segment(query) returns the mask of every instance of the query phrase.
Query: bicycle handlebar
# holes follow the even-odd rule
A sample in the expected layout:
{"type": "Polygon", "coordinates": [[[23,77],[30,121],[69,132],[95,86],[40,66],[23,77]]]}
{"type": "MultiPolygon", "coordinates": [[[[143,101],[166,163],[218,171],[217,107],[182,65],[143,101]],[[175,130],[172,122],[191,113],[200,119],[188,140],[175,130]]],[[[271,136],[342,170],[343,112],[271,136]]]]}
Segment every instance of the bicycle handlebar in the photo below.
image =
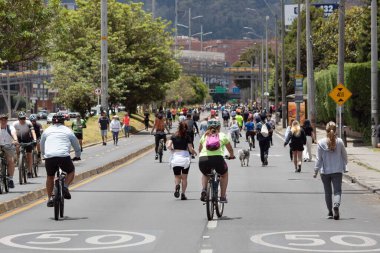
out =
{"type": "Polygon", "coordinates": [[[232,157],[227,155],[223,157],[225,158],[223,159],[230,160],[236,159],[236,157],[234,156],[232,157]]]}

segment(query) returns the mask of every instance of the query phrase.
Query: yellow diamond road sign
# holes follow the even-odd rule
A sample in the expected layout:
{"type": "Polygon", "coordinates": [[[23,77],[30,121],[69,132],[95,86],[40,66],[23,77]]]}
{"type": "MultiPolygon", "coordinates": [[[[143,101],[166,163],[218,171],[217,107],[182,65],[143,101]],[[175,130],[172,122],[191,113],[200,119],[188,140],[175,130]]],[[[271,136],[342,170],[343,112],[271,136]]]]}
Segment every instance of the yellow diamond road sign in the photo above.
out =
{"type": "Polygon", "coordinates": [[[342,105],[351,97],[352,93],[342,84],[338,84],[329,94],[329,95],[338,105],[342,105]]]}

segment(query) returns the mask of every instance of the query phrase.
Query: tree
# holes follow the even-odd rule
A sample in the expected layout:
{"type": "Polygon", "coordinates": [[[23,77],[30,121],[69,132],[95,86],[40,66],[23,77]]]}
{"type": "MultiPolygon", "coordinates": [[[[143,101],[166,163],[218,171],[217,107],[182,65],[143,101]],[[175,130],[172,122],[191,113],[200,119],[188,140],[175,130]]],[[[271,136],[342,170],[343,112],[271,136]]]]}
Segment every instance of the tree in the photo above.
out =
{"type": "MultiPolygon", "coordinates": [[[[112,0],[108,0],[108,30],[109,88],[109,105],[123,103],[129,111],[134,112],[137,105],[163,99],[169,83],[179,78],[180,66],[176,61],[170,47],[173,41],[167,29],[168,23],[160,19],[154,19],[141,9],[142,4],[122,4],[112,0]]],[[[77,0],[78,10],[74,11],[60,9],[60,22],[56,25],[55,30],[57,35],[52,42],[53,46],[50,58],[53,63],[55,76],[52,87],[57,88],[61,91],[73,86],[86,86],[79,89],[90,91],[100,86],[100,0],[77,0]],[[69,75],[64,72],[73,73],[69,75]]],[[[70,92],[58,92],[58,99],[63,102],[69,107],[74,107],[74,100],[68,98],[70,92]]],[[[75,95],[83,100],[88,99],[87,94],[78,93],[75,95]]]]}
{"type": "Polygon", "coordinates": [[[10,69],[16,69],[18,63],[33,61],[45,55],[49,49],[49,45],[48,41],[51,36],[51,27],[55,19],[55,15],[59,7],[60,0],[51,0],[47,6],[44,0],[0,0],[0,65],[8,65],[10,69]]]}
{"type": "Polygon", "coordinates": [[[202,82],[200,78],[193,76],[182,76],[181,78],[171,83],[170,88],[166,93],[166,102],[170,104],[175,104],[182,98],[182,103],[187,104],[193,104],[202,103],[208,94],[208,89],[205,83],[202,82]]]}

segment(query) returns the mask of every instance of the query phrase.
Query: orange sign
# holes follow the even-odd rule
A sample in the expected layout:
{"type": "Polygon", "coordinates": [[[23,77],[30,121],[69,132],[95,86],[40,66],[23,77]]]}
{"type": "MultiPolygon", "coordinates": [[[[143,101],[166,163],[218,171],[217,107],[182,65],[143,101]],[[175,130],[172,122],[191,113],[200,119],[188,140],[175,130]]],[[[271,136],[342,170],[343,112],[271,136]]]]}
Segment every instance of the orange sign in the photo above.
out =
{"type": "Polygon", "coordinates": [[[342,84],[338,84],[329,94],[330,97],[339,105],[343,105],[352,95],[352,93],[342,84]]]}

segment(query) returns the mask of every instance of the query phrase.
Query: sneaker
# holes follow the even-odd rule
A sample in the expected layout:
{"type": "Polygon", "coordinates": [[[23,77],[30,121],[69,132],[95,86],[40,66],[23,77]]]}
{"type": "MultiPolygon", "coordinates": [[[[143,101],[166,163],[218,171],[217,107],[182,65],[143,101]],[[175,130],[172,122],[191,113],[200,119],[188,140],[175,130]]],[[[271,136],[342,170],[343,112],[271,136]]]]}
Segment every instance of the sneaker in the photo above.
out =
{"type": "Polygon", "coordinates": [[[333,212],[331,211],[330,210],[327,216],[327,219],[333,219],[333,212]]]}
{"type": "Polygon", "coordinates": [[[155,155],[155,160],[158,160],[158,154],[155,155]]]}
{"type": "Polygon", "coordinates": [[[203,202],[206,202],[207,195],[206,191],[202,191],[201,194],[201,198],[199,199],[203,202]]]}
{"type": "Polygon", "coordinates": [[[298,165],[298,170],[296,171],[300,173],[301,171],[301,165],[298,165]]]}
{"type": "Polygon", "coordinates": [[[222,203],[228,203],[227,198],[226,197],[222,197],[221,195],[219,202],[222,203]]]}
{"type": "Polygon", "coordinates": [[[71,195],[68,188],[66,187],[64,187],[62,188],[63,192],[64,199],[71,199],[71,195]]]}
{"type": "Polygon", "coordinates": [[[54,203],[53,198],[50,198],[49,200],[48,198],[47,207],[53,207],[54,205],[54,203]]]}
{"type": "Polygon", "coordinates": [[[180,184],[176,185],[174,195],[175,198],[179,198],[180,194],[179,192],[180,190],[180,185],[178,185],[180,184]]]}
{"type": "Polygon", "coordinates": [[[34,175],[30,172],[28,172],[27,175],[28,178],[32,178],[33,176],[34,175]]]}
{"type": "Polygon", "coordinates": [[[340,219],[339,208],[340,207],[336,206],[333,208],[334,213],[334,217],[333,215],[334,220],[339,220],[340,219]]]}
{"type": "Polygon", "coordinates": [[[181,200],[187,200],[187,198],[185,194],[183,193],[181,193],[181,200]]]}
{"type": "Polygon", "coordinates": [[[105,144],[107,143],[103,142],[103,146],[107,145],[105,144]]]}
{"type": "Polygon", "coordinates": [[[15,186],[13,180],[9,180],[8,185],[9,188],[14,188],[15,186]]]}

